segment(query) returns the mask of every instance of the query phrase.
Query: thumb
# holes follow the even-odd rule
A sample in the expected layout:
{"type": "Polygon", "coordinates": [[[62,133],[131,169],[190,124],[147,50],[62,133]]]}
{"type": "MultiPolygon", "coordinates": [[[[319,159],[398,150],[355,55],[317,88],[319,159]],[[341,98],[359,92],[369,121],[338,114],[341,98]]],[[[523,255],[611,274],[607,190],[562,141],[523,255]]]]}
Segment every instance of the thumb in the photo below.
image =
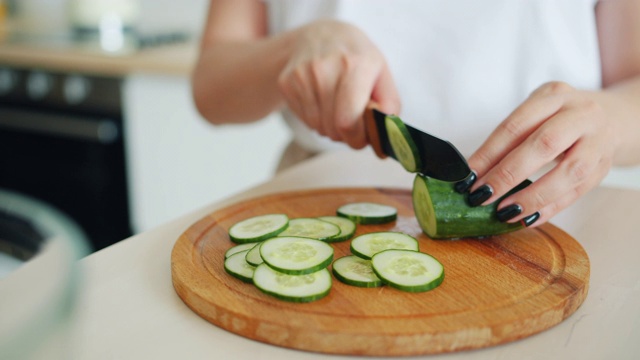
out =
{"type": "Polygon", "coordinates": [[[399,114],[401,107],[400,99],[391,73],[387,65],[385,64],[380,73],[376,81],[372,90],[371,99],[377,103],[381,111],[390,114],[399,114]]]}

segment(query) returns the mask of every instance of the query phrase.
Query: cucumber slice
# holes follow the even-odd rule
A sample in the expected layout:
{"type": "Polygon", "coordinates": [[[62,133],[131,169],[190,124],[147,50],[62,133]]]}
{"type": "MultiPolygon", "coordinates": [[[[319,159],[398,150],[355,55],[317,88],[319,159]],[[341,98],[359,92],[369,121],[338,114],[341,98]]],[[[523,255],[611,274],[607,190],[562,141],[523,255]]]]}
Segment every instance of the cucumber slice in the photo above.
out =
{"type": "Polygon", "coordinates": [[[348,255],[335,260],[332,266],[332,270],[337,279],[346,284],[359,287],[364,287],[369,288],[382,286],[383,284],[382,280],[374,273],[370,260],[366,260],[353,255],[348,255]]]}
{"type": "Polygon", "coordinates": [[[289,220],[289,227],[277,236],[290,236],[310,238],[320,240],[325,240],[330,239],[340,234],[340,229],[337,225],[315,218],[298,218],[289,220]]]}
{"type": "Polygon", "coordinates": [[[387,115],[385,119],[385,124],[390,144],[397,159],[406,170],[410,172],[417,172],[421,166],[419,152],[418,148],[415,143],[404,123],[400,118],[394,115],[387,115]]]}
{"type": "Polygon", "coordinates": [[[351,203],[343,205],[337,209],[337,215],[350,219],[359,224],[379,224],[394,221],[397,217],[397,209],[390,206],[368,202],[358,202],[356,203],[351,203]]]}
{"type": "Polygon", "coordinates": [[[253,277],[253,281],[256,287],[265,293],[282,300],[296,302],[309,302],[320,299],[329,294],[332,284],[332,279],[329,271],[325,268],[312,273],[301,275],[291,275],[280,272],[265,264],[257,266],[253,277]]]}
{"type": "Polygon", "coordinates": [[[252,282],[253,275],[256,268],[245,261],[245,256],[248,250],[240,252],[236,253],[228,257],[224,262],[224,268],[226,272],[235,277],[245,282],[252,282]]]}
{"type": "Polygon", "coordinates": [[[264,262],[260,254],[260,247],[262,243],[257,243],[259,244],[252,244],[255,246],[246,252],[245,258],[246,262],[253,266],[257,266],[263,263],[264,262]]]}
{"type": "Polygon", "coordinates": [[[356,226],[355,222],[349,219],[344,217],[334,216],[324,216],[318,218],[323,221],[329,222],[339,227],[340,233],[335,236],[325,240],[325,241],[330,242],[335,242],[344,241],[349,239],[355,234],[356,226]]]}
{"type": "Polygon", "coordinates": [[[277,271],[292,275],[299,275],[312,273],[327,267],[333,260],[334,251],[332,246],[324,242],[313,239],[298,237],[277,237],[265,241],[260,247],[260,254],[264,262],[277,271]]]}
{"type": "Polygon", "coordinates": [[[383,251],[374,255],[371,261],[374,272],[384,281],[390,286],[404,291],[413,292],[423,292],[433,289],[441,284],[444,279],[444,269],[441,263],[433,257],[427,254],[415,251],[405,250],[392,250],[383,251]]]}
{"type": "Polygon", "coordinates": [[[258,242],[276,236],[287,228],[289,220],[287,215],[283,214],[267,214],[246,219],[235,224],[229,229],[229,236],[233,242],[238,243],[258,242]]]}
{"type": "Polygon", "coordinates": [[[454,190],[454,183],[441,181],[418,174],[414,179],[412,195],[413,205],[416,217],[421,228],[426,235],[433,239],[444,239],[459,238],[482,237],[510,232],[524,227],[519,223],[502,223],[496,217],[496,208],[500,201],[505,197],[528,186],[531,182],[527,180],[520,184],[494,203],[484,206],[473,207],[469,206],[466,200],[466,194],[460,194],[454,190]]]}
{"type": "Polygon", "coordinates": [[[415,251],[419,251],[419,245],[416,239],[406,234],[398,232],[374,232],[358,236],[351,241],[351,253],[359,257],[368,260],[372,258],[376,253],[390,249],[403,249],[415,251]]]}
{"type": "Polygon", "coordinates": [[[244,243],[246,244],[241,244],[234,246],[226,251],[225,254],[225,259],[234,254],[239,252],[251,250],[250,249],[252,248],[257,244],[253,243],[244,243]]]}

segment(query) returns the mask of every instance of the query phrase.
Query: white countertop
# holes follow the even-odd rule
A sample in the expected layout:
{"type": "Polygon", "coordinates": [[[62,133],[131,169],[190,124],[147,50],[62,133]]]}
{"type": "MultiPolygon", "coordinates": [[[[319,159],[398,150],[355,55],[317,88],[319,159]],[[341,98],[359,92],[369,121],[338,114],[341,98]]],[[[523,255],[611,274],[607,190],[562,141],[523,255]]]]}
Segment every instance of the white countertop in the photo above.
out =
{"type": "MultiPolygon", "coordinates": [[[[209,212],[240,200],[270,193],[296,189],[326,187],[374,186],[410,188],[414,176],[403,171],[398,164],[390,160],[378,160],[369,148],[359,152],[328,153],[294,167],[276,176],[273,180],[223,201],[191,213],[152,230],[135,236],[87,257],[81,261],[84,278],[76,311],[75,328],[72,338],[72,349],[78,359],[297,359],[323,359],[329,356],[277,347],[249,340],[221,329],[202,319],[188,308],[175,293],[171,281],[170,258],[172,248],[179,235],[192,224],[209,212]]],[[[639,191],[600,187],[591,192],[551,221],[576,238],[589,254],[591,265],[590,290],[585,302],[574,314],[558,325],[539,334],[514,342],[485,349],[423,357],[431,359],[637,359],[640,353],[640,240],[637,235],[639,191]]],[[[330,356],[334,359],[353,359],[346,356],[330,356]]]]}

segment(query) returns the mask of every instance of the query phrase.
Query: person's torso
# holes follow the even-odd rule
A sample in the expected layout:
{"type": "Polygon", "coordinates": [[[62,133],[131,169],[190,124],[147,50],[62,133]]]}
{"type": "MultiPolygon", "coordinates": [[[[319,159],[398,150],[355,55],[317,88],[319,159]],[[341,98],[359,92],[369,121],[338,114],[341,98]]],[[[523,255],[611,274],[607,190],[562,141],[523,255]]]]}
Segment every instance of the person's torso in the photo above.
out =
{"type": "MultiPolygon", "coordinates": [[[[268,5],[270,32],[275,33],[291,29],[321,18],[334,18],[356,25],[364,31],[381,50],[388,62],[402,101],[401,118],[408,123],[452,142],[468,157],[499,123],[535,89],[544,83],[552,80],[563,81],[581,89],[596,89],[600,87],[601,77],[594,9],[596,0],[392,0],[266,0],[268,5]]],[[[321,137],[307,128],[289,112],[285,112],[285,117],[294,130],[295,140],[308,149],[317,150],[335,147],[330,140],[321,137]]]]}

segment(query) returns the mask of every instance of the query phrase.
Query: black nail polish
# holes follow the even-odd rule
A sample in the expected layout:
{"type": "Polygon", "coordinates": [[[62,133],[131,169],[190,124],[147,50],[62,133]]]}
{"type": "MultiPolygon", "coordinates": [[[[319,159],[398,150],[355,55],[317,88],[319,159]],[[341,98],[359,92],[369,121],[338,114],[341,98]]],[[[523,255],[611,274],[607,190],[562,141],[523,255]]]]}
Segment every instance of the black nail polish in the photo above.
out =
{"type": "Polygon", "coordinates": [[[520,221],[523,226],[528,227],[530,226],[537,221],[540,217],[540,213],[538,212],[535,213],[524,218],[520,221]]]}
{"type": "Polygon", "coordinates": [[[474,207],[480,205],[492,196],[493,192],[492,188],[488,185],[485,184],[477,189],[473,192],[468,195],[468,202],[470,206],[474,207]]]}
{"type": "Polygon", "coordinates": [[[467,192],[470,187],[474,184],[477,179],[477,174],[473,170],[470,175],[466,178],[456,183],[454,186],[455,191],[459,193],[463,193],[467,192]]]}
{"type": "Polygon", "coordinates": [[[517,216],[522,213],[523,209],[522,208],[519,204],[514,204],[507,206],[497,211],[496,214],[497,219],[501,222],[505,222],[517,216]]]}

